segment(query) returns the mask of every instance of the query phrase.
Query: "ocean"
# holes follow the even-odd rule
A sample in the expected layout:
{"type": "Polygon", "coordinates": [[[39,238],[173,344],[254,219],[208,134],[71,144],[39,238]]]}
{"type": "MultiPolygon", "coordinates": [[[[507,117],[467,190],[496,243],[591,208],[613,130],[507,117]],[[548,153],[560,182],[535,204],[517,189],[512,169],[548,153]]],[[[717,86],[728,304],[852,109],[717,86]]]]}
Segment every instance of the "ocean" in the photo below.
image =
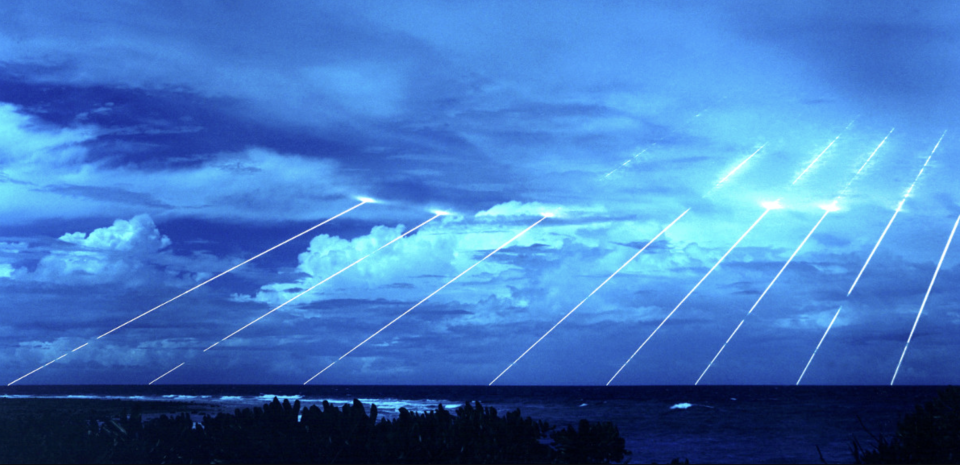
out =
{"type": "Polygon", "coordinates": [[[827,463],[853,463],[849,445],[855,435],[867,448],[873,445],[870,435],[893,435],[899,416],[913,411],[916,403],[935,399],[939,386],[636,386],[620,387],[536,386],[339,386],[244,385],[88,386],[13,386],[0,389],[0,398],[42,397],[188,401],[206,405],[198,411],[233,413],[233,409],[260,406],[276,397],[309,406],[327,400],[338,406],[359,398],[365,405],[376,404],[382,415],[395,416],[401,407],[420,412],[435,409],[439,403],[452,410],[466,402],[478,401],[504,412],[519,408],[523,414],[562,427],[582,419],[614,422],[627,442],[631,463],[668,463],[675,458],[687,459],[692,463],[821,463],[818,447],[827,463]]]}

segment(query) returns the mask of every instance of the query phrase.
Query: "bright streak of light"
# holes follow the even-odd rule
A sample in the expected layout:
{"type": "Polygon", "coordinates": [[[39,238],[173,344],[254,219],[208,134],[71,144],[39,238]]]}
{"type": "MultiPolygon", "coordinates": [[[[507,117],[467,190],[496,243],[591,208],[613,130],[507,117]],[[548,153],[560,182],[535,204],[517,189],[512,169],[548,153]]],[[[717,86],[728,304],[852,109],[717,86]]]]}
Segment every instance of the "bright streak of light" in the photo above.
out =
{"type": "Polygon", "coordinates": [[[442,286],[401,314],[354,347],[316,374],[303,383],[305,385],[333,366],[336,363],[346,357],[353,352],[419,306],[477,266],[531,230],[550,216],[544,215],[537,221],[510,239],[450,280],[442,286]]]}
{"type": "Polygon", "coordinates": [[[357,197],[357,200],[359,200],[363,203],[375,203],[377,202],[373,199],[368,197],[357,197]]]}
{"type": "MultiPolygon", "coordinates": [[[[361,199],[360,203],[306,230],[274,246],[239,264],[197,285],[141,314],[106,332],[96,338],[98,340],[106,336],[180,298],[238,268],[295,239],[319,227],[324,225],[345,214],[367,203],[372,202],[372,199],[361,199]]],[[[50,362],[11,382],[8,386],[13,384],[29,376],[52,363],[50,362]]],[[[82,346],[70,352],[78,350],[82,346]]],[[[54,361],[64,357],[62,356],[54,361]]]]}
{"type": "MultiPolygon", "coordinates": [[[[778,279],[826,217],[831,213],[832,209],[825,209],[824,213],[819,220],[810,231],[795,250],[765,289],[749,310],[747,316],[751,314],[762,300],[778,279]]],[[[746,317],[744,318],[728,338],[694,384],[698,385],[700,381],[720,355],[727,345],[732,339],[745,321],[746,317]]]]}
{"type": "Polygon", "coordinates": [[[861,172],[867,165],[873,157],[882,146],[890,135],[891,135],[894,130],[893,127],[884,139],[880,143],[870,155],[866,161],[856,173],[858,176],[861,172]]]}
{"type": "Polygon", "coordinates": [[[75,352],[80,349],[88,345],[90,343],[84,343],[83,345],[79,346],[71,351],[71,352],[75,352]]]}
{"type": "Polygon", "coordinates": [[[615,276],[636,258],[655,241],[668,230],[686,214],[691,210],[688,209],[682,213],[655,236],[645,245],[632,256],[619,268],[614,272],[578,304],[564,316],[525,351],[495,378],[487,385],[492,385],[529,352],[566,319],[573,313],[615,276]]]}
{"type": "Polygon", "coordinates": [[[781,209],[784,207],[780,204],[780,200],[778,199],[779,200],[761,202],[761,204],[765,209],[770,210],[781,209]]]}
{"type": "Polygon", "coordinates": [[[768,207],[757,219],[739,238],[700,280],[667,315],[653,331],[617,371],[606,384],[608,387],[612,382],[645,345],[694,292],[705,280],[758,224],[772,209],[768,207]]]}
{"type": "Polygon", "coordinates": [[[124,323],[97,337],[99,339],[160,308],[199,288],[240,267],[293,240],[363,205],[370,202],[363,200],[360,203],[320,223],[280,243],[229,269],[201,283],[173,298],[153,308],[124,323]]]}
{"type": "Polygon", "coordinates": [[[647,151],[647,149],[643,149],[643,150],[634,155],[632,159],[629,159],[613,170],[607,173],[604,177],[608,177],[615,172],[621,168],[624,167],[630,163],[631,161],[647,151]]]}
{"type": "Polygon", "coordinates": [[[806,172],[825,154],[840,137],[839,133],[834,140],[830,142],[830,144],[810,163],[797,177],[792,183],[794,186],[806,172]]]}
{"type": "Polygon", "coordinates": [[[439,217],[444,215],[438,214],[434,216],[422,223],[398,236],[374,251],[364,256],[317,283],[252,321],[220,340],[203,350],[203,352],[207,352],[220,343],[225,341],[250,326],[283,307],[304,295],[338,275],[342,273],[383,249],[396,242],[439,217]]]}
{"type": "Polygon", "coordinates": [[[186,363],[184,362],[183,362],[167,372],[150,382],[148,385],[152,385],[153,384],[157,381],[161,379],[174,371],[181,367],[186,363]]]}
{"type": "Polygon", "coordinates": [[[739,164],[731,171],[719,181],[716,185],[718,187],[728,179],[734,174],[752,158],[758,153],[765,147],[766,143],[763,144],[763,145],[745,159],[739,164]]]}
{"type": "Polygon", "coordinates": [[[956,231],[958,224],[960,224],[960,216],[958,216],[938,263],[934,274],[929,285],[922,303],[912,327],[894,374],[889,385],[893,385],[909,345],[911,341],[920,318],[926,304],[935,281],[956,231]]]}
{"type": "Polygon", "coordinates": [[[858,274],[853,283],[848,291],[847,296],[849,297],[871,260],[890,227],[901,210],[905,202],[912,192],[913,189],[939,145],[945,135],[945,130],[928,157],[912,183],[899,203],[892,216],[881,235],[858,274]]]}
{"type": "Polygon", "coordinates": [[[813,353],[809,359],[801,374],[796,383],[796,385],[799,385],[803,377],[807,371],[811,363],[837,318],[837,317],[842,309],[842,306],[840,306],[833,317],[831,321],[827,327],[822,337],[818,343],[813,353]]]}

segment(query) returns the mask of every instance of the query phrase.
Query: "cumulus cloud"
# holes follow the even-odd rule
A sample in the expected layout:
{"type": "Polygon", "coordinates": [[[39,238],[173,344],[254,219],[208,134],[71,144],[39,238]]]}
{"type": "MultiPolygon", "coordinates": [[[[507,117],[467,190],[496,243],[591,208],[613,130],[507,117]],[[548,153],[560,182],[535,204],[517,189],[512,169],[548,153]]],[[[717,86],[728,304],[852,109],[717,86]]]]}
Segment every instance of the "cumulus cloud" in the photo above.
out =
{"type": "Polygon", "coordinates": [[[55,250],[41,259],[33,275],[34,279],[45,281],[93,283],[114,282],[122,282],[132,278],[135,273],[146,266],[152,255],[170,245],[169,238],[161,234],[151,218],[147,215],[138,215],[129,220],[117,219],[112,226],[97,229],[90,233],[76,232],[63,235],[59,240],[78,247],[65,250],[55,250]]]}

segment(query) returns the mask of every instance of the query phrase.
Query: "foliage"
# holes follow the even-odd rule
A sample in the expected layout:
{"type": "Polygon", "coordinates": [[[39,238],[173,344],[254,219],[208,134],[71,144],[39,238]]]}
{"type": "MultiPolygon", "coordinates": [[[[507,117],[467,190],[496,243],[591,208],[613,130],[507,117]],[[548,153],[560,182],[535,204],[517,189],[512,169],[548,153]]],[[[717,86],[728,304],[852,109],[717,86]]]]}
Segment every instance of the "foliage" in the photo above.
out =
{"type": "Polygon", "coordinates": [[[616,427],[609,423],[592,423],[581,419],[578,430],[571,427],[557,431],[545,422],[522,417],[518,409],[499,417],[495,408],[466,403],[452,414],[441,405],[435,411],[417,413],[401,408],[396,419],[378,418],[376,405],[371,405],[368,413],[358,400],[339,409],[325,401],[321,407],[301,408],[299,401],[292,404],[274,398],[273,402],[256,408],[203,417],[196,425],[186,413],[171,417],[164,415],[144,422],[138,410],[115,418],[88,419],[76,413],[59,419],[48,413],[37,416],[22,416],[0,427],[0,463],[391,463],[605,463],[622,461],[627,452],[616,427]]]}
{"type": "Polygon", "coordinates": [[[889,441],[882,436],[875,437],[876,449],[865,450],[855,438],[851,447],[856,463],[960,463],[960,389],[952,386],[940,391],[937,399],[916,406],[915,412],[907,415],[899,422],[895,436],[889,441]]]}

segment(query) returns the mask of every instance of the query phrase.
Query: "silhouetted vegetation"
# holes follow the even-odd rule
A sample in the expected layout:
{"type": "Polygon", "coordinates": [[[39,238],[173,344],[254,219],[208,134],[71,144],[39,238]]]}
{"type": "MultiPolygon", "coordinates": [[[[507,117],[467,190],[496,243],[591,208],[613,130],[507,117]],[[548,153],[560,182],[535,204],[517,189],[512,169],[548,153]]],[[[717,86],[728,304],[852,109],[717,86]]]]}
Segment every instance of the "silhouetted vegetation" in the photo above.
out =
{"type": "Polygon", "coordinates": [[[49,411],[9,417],[0,423],[0,462],[7,463],[606,463],[623,461],[628,452],[617,428],[610,423],[593,423],[581,419],[577,429],[570,427],[557,431],[545,422],[521,416],[519,409],[499,417],[495,408],[484,407],[478,402],[458,407],[453,415],[441,405],[436,411],[417,413],[401,408],[397,419],[378,418],[376,405],[371,405],[368,413],[358,400],[339,409],[328,403],[301,409],[299,401],[292,404],[274,398],[273,402],[253,409],[235,410],[234,414],[204,415],[202,422],[194,423],[186,413],[143,421],[138,409],[115,417],[90,418],[80,413],[58,414],[49,411]]]}
{"type": "Polygon", "coordinates": [[[917,405],[914,413],[908,414],[900,421],[894,437],[888,441],[881,435],[872,438],[877,446],[871,450],[864,449],[855,438],[851,447],[856,463],[872,463],[876,464],[895,463],[960,463],[960,388],[948,387],[940,392],[936,400],[917,405]]]}

